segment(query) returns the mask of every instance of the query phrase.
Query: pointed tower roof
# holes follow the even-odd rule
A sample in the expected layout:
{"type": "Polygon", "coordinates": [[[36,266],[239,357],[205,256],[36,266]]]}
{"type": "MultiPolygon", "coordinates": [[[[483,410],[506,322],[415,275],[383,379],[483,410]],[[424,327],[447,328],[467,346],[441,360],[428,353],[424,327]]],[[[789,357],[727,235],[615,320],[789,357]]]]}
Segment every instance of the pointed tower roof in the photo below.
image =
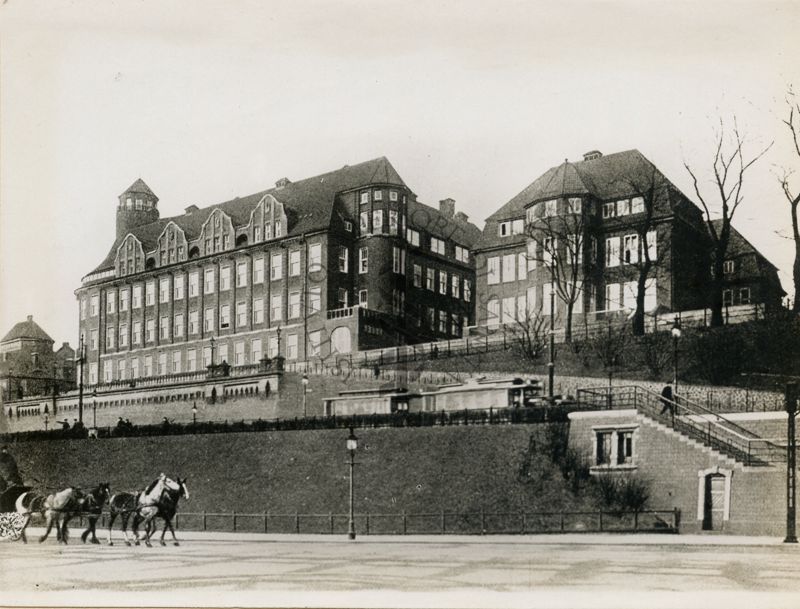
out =
{"type": "Polygon", "coordinates": [[[124,196],[128,194],[145,194],[157,200],[158,198],[142,179],[138,178],[128,189],[119,196],[124,196]]]}
{"type": "Polygon", "coordinates": [[[33,320],[33,316],[29,315],[25,321],[17,323],[13,327],[0,342],[3,343],[19,339],[30,339],[44,341],[54,342],[52,338],[33,320]]]}

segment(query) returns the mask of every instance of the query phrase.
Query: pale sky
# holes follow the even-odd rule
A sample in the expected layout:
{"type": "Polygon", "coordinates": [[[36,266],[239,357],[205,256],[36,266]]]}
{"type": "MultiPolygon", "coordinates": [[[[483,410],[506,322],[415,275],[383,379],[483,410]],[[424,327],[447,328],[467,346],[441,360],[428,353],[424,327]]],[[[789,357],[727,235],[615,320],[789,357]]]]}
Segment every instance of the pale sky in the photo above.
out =
{"type": "Polygon", "coordinates": [[[788,84],[800,89],[800,3],[755,1],[631,2],[318,1],[314,2],[90,1],[6,0],[0,7],[0,336],[30,313],[55,341],[76,343],[79,316],[73,292],[82,278],[102,260],[113,242],[117,196],[141,176],[160,198],[161,217],[179,214],[190,203],[204,206],[265,189],[283,176],[296,180],[385,154],[420,200],[433,204],[450,195],[478,224],[548,168],[595,148],[608,153],[637,147],[695,202],[684,159],[703,169],[710,164],[716,119],[734,115],[753,141],[752,150],[776,140],[766,158],[746,177],[745,198],[733,224],[780,269],[785,290],[791,292],[792,244],[774,233],[790,229],[788,206],[773,175],[779,165],[800,168],[781,122],[788,84]]]}

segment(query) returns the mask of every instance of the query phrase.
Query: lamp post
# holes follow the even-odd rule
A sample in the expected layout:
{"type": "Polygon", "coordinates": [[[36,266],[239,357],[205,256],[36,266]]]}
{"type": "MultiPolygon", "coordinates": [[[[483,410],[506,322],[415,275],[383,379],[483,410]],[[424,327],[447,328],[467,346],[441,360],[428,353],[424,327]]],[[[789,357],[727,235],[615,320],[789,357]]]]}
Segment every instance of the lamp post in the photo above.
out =
{"type": "Polygon", "coordinates": [[[210,364],[212,368],[213,368],[215,360],[215,344],[216,342],[214,337],[212,336],[210,339],[210,347],[211,351],[210,358],[210,364]]]}
{"type": "Polygon", "coordinates": [[[49,430],[48,429],[49,419],[49,414],[47,413],[45,413],[44,417],[44,421],[45,431],[49,430]]]}
{"type": "Polygon", "coordinates": [[[280,325],[276,327],[277,347],[277,356],[281,356],[281,327],[280,325]]]}
{"type": "Polygon", "coordinates": [[[358,446],[358,440],[354,433],[353,428],[350,426],[350,433],[346,441],[346,447],[350,454],[349,469],[350,476],[349,495],[349,513],[348,536],[349,540],[354,540],[356,537],[354,519],[354,456],[358,446]]]}
{"type": "Polygon", "coordinates": [[[786,400],[785,407],[787,415],[787,515],[785,543],[798,543],[796,532],[796,423],[798,392],[798,384],[789,382],[786,387],[785,396],[786,400]]]}
{"type": "Polygon", "coordinates": [[[96,429],[96,401],[97,393],[96,389],[94,389],[92,394],[92,398],[93,418],[93,425],[92,427],[96,429]]]}
{"type": "Polygon", "coordinates": [[[84,381],[85,355],[85,343],[83,334],[81,334],[79,344],[79,356],[78,361],[80,365],[79,378],[79,389],[78,412],[78,418],[81,423],[83,422],[83,397],[84,381]]]}
{"type": "MultiPolygon", "coordinates": [[[[552,404],[554,397],[554,381],[555,337],[555,283],[554,278],[555,276],[554,263],[552,260],[550,267],[551,273],[550,296],[550,321],[549,344],[548,379],[548,394],[549,400],[552,404]]],[[[555,254],[551,253],[551,256],[555,254]]]]}
{"type": "Polygon", "coordinates": [[[308,375],[304,373],[301,380],[303,389],[303,394],[302,392],[303,400],[303,408],[304,418],[308,417],[307,416],[307,396],[309,381],[308,375]]]}
{"type": "Polygon", "coordinates": [[[193,427],[196,426],[196,421],[197,415],[198,409],[197,411],[196,401],[193,401],[192,413],[193,421],[193,427]]]}
{"type": "Polygon", "coordinates": [[[678,341],[681,337],[682,333],[680,319],[676,318],[673,326],[671,330],[671,334],[673,339],[673,376],[674,398],[677,402],[678,382],[678,341]]]}

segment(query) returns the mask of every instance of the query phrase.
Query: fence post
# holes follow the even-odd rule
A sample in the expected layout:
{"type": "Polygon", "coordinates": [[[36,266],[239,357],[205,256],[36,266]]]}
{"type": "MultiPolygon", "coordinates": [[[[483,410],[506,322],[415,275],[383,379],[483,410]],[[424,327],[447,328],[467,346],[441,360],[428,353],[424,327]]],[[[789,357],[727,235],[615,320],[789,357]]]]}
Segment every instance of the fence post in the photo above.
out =
{"type": "Polygon", "coordinates": [[[205,531],[207,530],[207,515],[205,510],[203,510],[202,515],[202,530],[205,531]]]}
{"type": "Polygon", "coordinates": [[[446,527],[446,518],[444,510],[442,508],[441,513],[441,534],[445,535],[446,527]]]}
{"type": "Polygon", "coordinates": [[[300,517],[299,512],[296,511],[295,518],[295,530],[298,535],[300,532],[300,517]]]}
{"type": "Polygon", "coordinates": [[[232,518],[233,532],[237,532],[237,515],[235,509],[232,513],[232,518]]]}
{"type": "Polygon", "coordinates": [[[483,508],[481,508],[481,534],[484,535],[486,534],[486,523],[485,512],[483,508]]]}
{"type": "Polygon", "coordinates": [[[407,533],[407,515],[404,509],[402,516],[403,534],[404,535],[408,534],[407,533]]]}
{"type": "Polygon", "coordinates": [[[263,515],[263,524],[264,534],[268,533],[268,512],[264,510],[263,515]]]}

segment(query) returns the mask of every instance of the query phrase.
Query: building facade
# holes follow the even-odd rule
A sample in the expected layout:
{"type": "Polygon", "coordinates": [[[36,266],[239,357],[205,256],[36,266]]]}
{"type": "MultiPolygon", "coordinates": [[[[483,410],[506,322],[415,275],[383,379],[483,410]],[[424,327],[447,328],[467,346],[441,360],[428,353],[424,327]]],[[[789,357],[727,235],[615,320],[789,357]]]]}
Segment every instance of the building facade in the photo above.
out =
{"type": "MultiPolygon", "coordinates": [[[[615,315],[630,316],[637,308],[637,298],[641,298],[646,320],[654,319],[662,312],[703,309],[707,306],[710,265],[708,235],[702,212],[638,150],[603,155],[597,151],[588,152],[580,162],[562,164],[550,169],[488,218],[476,251],[477,291],[482,296],[477,312],[477,325],[518,324],[534,316],[549,316],[552,291],[556,326],[563,329],[569,319],[573,333],[615,315]]],[[[749,302],[765,297],[767,290],[751,288],[749,302]]],[[[757,260],[766,260],[755,251],[757,260]]]]}
{"type": "Polygon", "coordinates": [[[420,203],[386,158],[381,158],[295,182],[283,178],[271,189],[201,209],[191,204],[181,216],[160,219],[157,196],[139,179],[118,198],[116,239],[104,261],[84,278],[77,292],[81,336],[85,346],[84,382],[90,385],[203,370],[211,364],[253,365],[279,354],[290,361],[345,356],[361,349],[460,336],[465,326],[474,324],[474,262],[469,252],[481,233],[447,198],[438,209],[420,203]]]}

